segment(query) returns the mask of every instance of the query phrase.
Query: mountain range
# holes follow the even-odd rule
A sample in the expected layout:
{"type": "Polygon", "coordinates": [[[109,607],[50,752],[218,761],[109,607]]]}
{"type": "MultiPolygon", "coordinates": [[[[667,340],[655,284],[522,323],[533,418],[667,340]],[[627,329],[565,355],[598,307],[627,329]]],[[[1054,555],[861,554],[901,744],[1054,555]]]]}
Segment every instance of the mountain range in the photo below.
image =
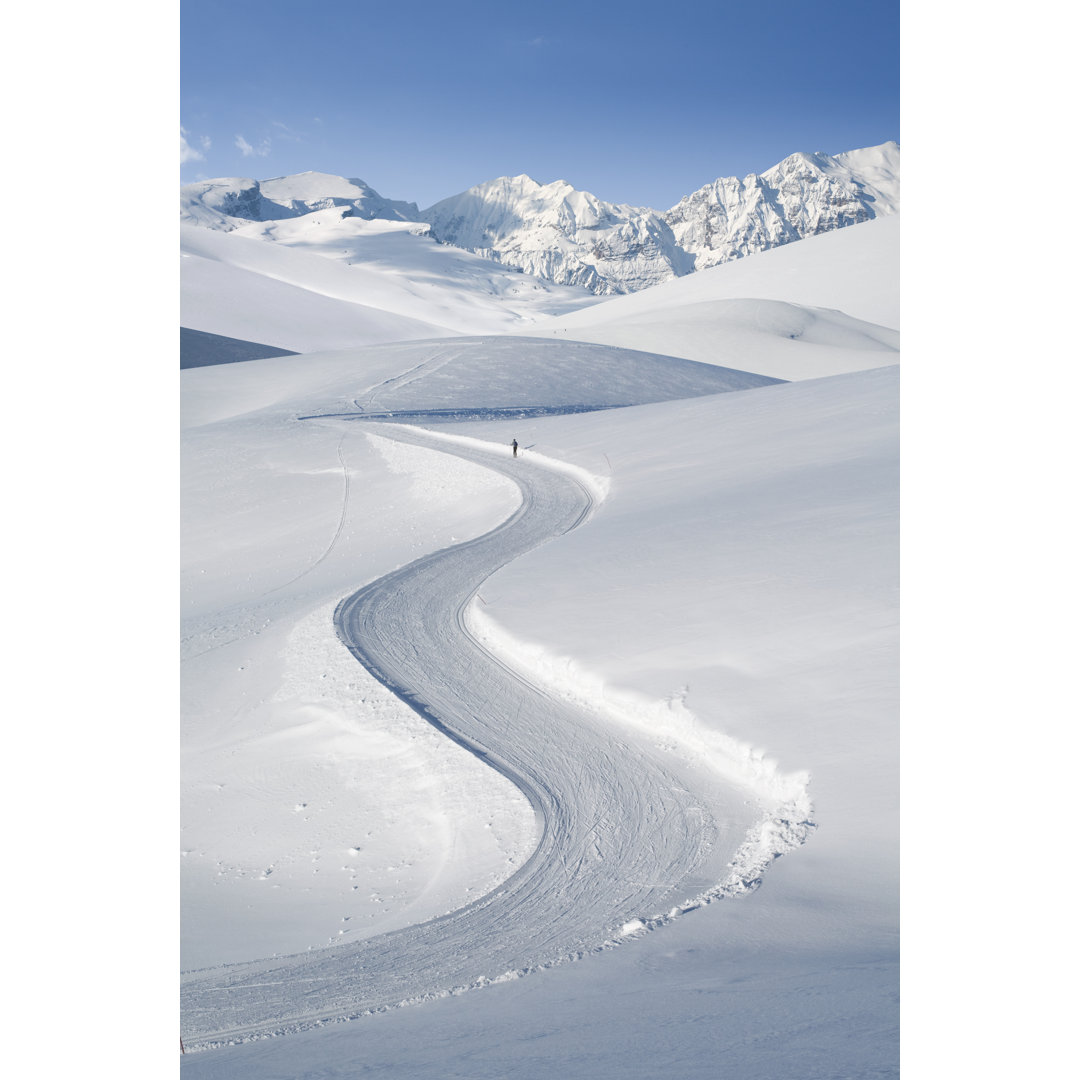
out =
{"type": "MultiPolygon", "coordinates": [[[[305,230],[304,245],[313,252],[341,255],[342,250],[319,251],[323,247],[340,244],[341,230],[324,226],[382,220],[554,284],[580,286],[599,296],[640,291],[671,279],[800,239],[899,212],[899,145],[890,142],[833,156],[822,153],[795,153],[762,174],[717,179],[685,197],[667,211],[607,202],[562,180],[543,185],[525,175],[490,180],[421,211],[415,203],[386,199],[363,181],[314,172],[260,181],[248,178],[216,178],[181,187],[181,222],[227,233],[242,227],[248,236],[252,222],[272,223],[311,217],[312,230],[305,230]]],[[[280,239],[272,227],[260,232],[260,239],[280,239]]],[[[298,242],[294,227],[289,242],[298,242]]]]}

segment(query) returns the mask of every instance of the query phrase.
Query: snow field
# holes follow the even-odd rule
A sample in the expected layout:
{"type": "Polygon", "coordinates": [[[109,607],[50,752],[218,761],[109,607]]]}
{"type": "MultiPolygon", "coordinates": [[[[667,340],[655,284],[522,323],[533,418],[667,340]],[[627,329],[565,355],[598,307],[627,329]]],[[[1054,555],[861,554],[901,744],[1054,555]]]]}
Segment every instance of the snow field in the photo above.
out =
{"type": "Polygon", "coordinates": [[[405,223],[341,219],[340,211],[328,211],[303,218],[303,230],[293,221],[256,223],[228,233],[181,224],[181,326],[307,353],[375,343],[450,336],[459,333],[500,333],[531,322],[554,310],[567,311],[595,302],[595,297],[581,289],[552,285],[513,271],[501,269],[480,258],[413,234],[405,223]],[[322,242],[312,244],[306,239],[312,231],[322,242]],[[336,232],[329,249],[326,238],[336,232]]]}
{"type": "Polygon", "coordinates": [[[184,621],[183,966],[189,968],[298,951],[443,913],[491,887],[534,844],[532,811],[509,782],[445,739],[367,675],[333,635],[333,606],[356,572],[376,575],[429,548],[466,537],[510,513],[520,498],[514,485],[448,455],[349,432],[341,448],[350,473],[347,500],[338,453],[342,437],[311,424],[247,422],[232,442],[217,424],[187,432],[188,517],[182,580],[184,621]]]}
{"type": "MultiPolygon", "coordinates": [[[[466,612],[466,626],[479,642],[535,684],[607,724],[629,727],[638,739],[678,759],[683,768],[696,772],[703,767],[714,771],[726,787],[744,788],[753,795],[761,814],[731,859],[727,875],[663,914],[647,919],[635,918],[621,927],[623,936],[657,928],[679,915],[718,899],[730,898],[757,887],[771,861],[807,842],[814,825],[808,773],[784,774],[761,749],[739,742],[720,730],[705,728],[683,703],[683,695],[676,693],[664,701],[650,700],[641,695],[609,686],[600,677],[580,669],[570,657],[553,656],[541,647],[515,640],[473,601],[466,612]]],[[[699,791],[705,793],[712,786],[699,780],[699,791]]]]}
{"type": "MultiPolygon", "coordinates": [[[[386,1075],[444,1077],[451,1048],[465,1031],[484,1032],[469,1054],[472,1069],[517,1076],[535,1045],[543,1045],[543,1070],[575,1069],[594,1052],[596,1075],[650,1078],[660,1058],[689,1078],[715,1076],[715,1054],[734,1055],[746,1077],[833,1075],[841,1061],[851,1075],[889,1074],[895,1023],[895,776],[893,720],[894,604],[889,581],[889,540],[895,523],[888,463],[895,450],[895,370],[882,371],[608,413],[552,418],[512,426],[520,443],[610,478],[610,496],[587,527],[530,553],[487,581],[480,610],[513,638],[523,663],[551,662],[555,680],[581,696],[674,702],[651,714],[650,738],[685,752],[696,726],[760,748],[787,774],[808,771],[817,827],[805,845],[772,865],[752,899],[712,905],[642,937],[652,917],[641,911],[612,929],[629,946],[588,962],[488,984],[476,993],[450,993],[413,1008],[277,1040],[271,1060],[254,1044],[188,1057],[183,1065],[197,1076],[307,1076],[311,1060],[330,1076],[375,1066],[386,1075]],[[684,1047],[669,1037],[685,1023],[707,1025],[684,1047]],[[710,431],[711,455],[699,454],[700,431],[710,431]],[[667,708],[687,738],[675,743],[667,708]],[[572,678],[554,657],[574,656],[572,678]]],[[[742,844],[747,866],[779,845],[765,831],[742,844]]],[[[511,435],[508,424],[463,427],[469,438],[497,443],[511,435]]]]}
{"type": "Polygon", "coordinates": [[[657,738],[685,708],[696,730],[757,748],[785,774],[808,773],[816,827],[808,844],[783,866],[785,876],[808,871],[808,893],[829,899],[812,905],[819,933],[840,939],[860,925],[875,942],[893,941],[897,900],[897,428],[896,367],[578,418],[561,416],[518,426],[518,440],[610,476],[610,494],[591,525],[500,570],[483,588],[482,621],[497,626],[525,663],[545,666],[562,680],[587,681],[592,698],[673,703],[650,722],[657,738]]]}
{"type": "MultiPolygon", "coordinates": [[[[339,605],[334,621],[349,649],[384,683],[416,705],[434,724],[490,762],[525,791],[544,827],[536,849],[500,888],[449,916],[352,946],[189,975],[184,984],[184,1021],[193,1049],[302,1029],[500,981],[507,974],[548,968],[613,945],[628,915],[660,909],[651,926],[697,905],[701,889],[715,881],[725,858],[748,862],[736,849],[749,814],[726,790],[703,792],[694,775],[666,748],[620,738],[576,707],[566,708],[460,633],[461,613],[475,588],[494,568],[584,522],[591,502],[580,484],[542,467],[510,459],[501,446],[496,454],[473,452],[474,459],[515,478],[526,498],[520,511],[493,532],[410,564],[354,593],[339,605]]],[[[723,895],[753,887],[762,868],[755,866],[755,879],[723,886],[723,895]]],[[[427,442],[422,433],[403,430],[393,437],[427,442]]]]}
{"type": "Polygon", "coordinates": [[[229,234],[192,226],[181,226],[182,326],[304,353],[460,334],[517,334],[643,350],[785,379],[803,379],[873,368],[898,361],[900,217],[896,214],[840,229],[672,280],[635,294],[602,300],[576,287],[550,285],[409,232],[409,223],[341,218],[339,211],[326,211],[299,219],[249,224],[229,234]]]}
{"type": "Polygon", "coordinates": [[[553,655],[541,646],[518,641],[485,612],[482,601],[472,601],[466,611],[466,625],[478,641],[538,685],[611,723],[626,725],[664,750],[676,754],[688,762],[706,764],[729,783],[748,788],[768,807],[788,806],[806,818],[811,811],[806,789],[809,778],[805,773],[785,774],[760,749],[741,743],[722,732],[704,728],[684,704],[685,695],[677,691],[661,702],[606,684],[602,678],[580,668],[571,657],[553,655]]]}
{"type": "MultiPolygon", "coordinates": [[[[896,374],[889,335],[887,258],[873,262],[871,247],[890,238],[887,219],[819,237],[607,303],[640,302],[683,284],[712,289],[692,303],[761,298],[787,305],[741,305],[742,329],[761,311],[777,316],[741,358],[749,370],[771,370],[779,348],[804,359],[797,384],[576,416],[456,426],[452,437],[505,447],[515,435],[526,451],[599,477],[608,497],[587,526],[518,560],[486,580],[468,613],[474,626],[535,680],[578,701],[584,715],[619,709],[650,751],[680,761],[701,797],[735,791],[706,759],[721,750],[732,769],[760,767],[760,789],[739,788],[757,832],[735,838],[728,867],[698,883],[698,895],[761,884],[749,899],[708,905],[647,934],[654,912],[629,911],[610,931],[628,946],[519,978],[524,968],[431,995],[421,1009],[397,1009],[345,1024],[184,1058],[189,1074],[266,1080],[375,1072],[390,1077],[589,1075],[654,1080],[659,1069],[687,1080],[714,1080],[718,1066],[758,1079],[895,1075],[897,889],[895,500],[896,374]],[[800,816],[761,816],[769,780],[807,783],[816,826],[805,844],[776,862],[800,816]],[[766,260],[768,286],[711,287],[766,260]],[[817,379],[861,351],[868,371],[817,379]],[[874,338],[866,351],[827,339],[840,330],[874,338]],[[818,252],[784,282],[780,256],[818,252]],[[789,318],[808,320],[799,338],[782,337],[789,318]],[[879,326],[853,327],[816,307],[879,326]],[[854,258],[856,235],[869,258],[854,258]]],[[[328,838],[318,863],[294,863],[312,883],[327,880],[329,865],[347,886],[357,858],[372,891],[417,914],[471,878],[421,849],[424,829],[462,828],[458,843],[476,841],[474,864],[517,850],[507,830],[485,848],[450,786],[421,782],[430,764],[394,700],[331,661],[333,643],[317,621],[346,591],[419,555],[489,528],[517,504],[497,483],[462,497],[442,455],[360,435],[336,420],[296,422],[297,415],[354,411],[357,401],[433,358],[429,342],[410,365],[396,345],[184,372],[186,523],[185,610],[185,703],[195,771],[209,785],[192,796],[201,811],[224,799],[199,827],[221,846],[214,857],[246,871],[185,892],[185,906],[211,895],[206,924],[222,912],[221,890],[231,892],[255,954],[270,942],[284,871],[244,853],[264,839],[226,825],[250,796],[256,825],[264,811],[328,838]],[[314,760],[293,762],[301,785],[274,791],[278,771],[302,743],[314,760]],[[373,848],[353,827],[359,819],[380,822],[373,848]]],[[[394,917],[298,891],[281,928],[305,930],[307,946],[358,940],[364,911],[391,927],[394,917]]],[[[721,363],[707,316],[680,339],[685,314],[671,292],[669,319],[655,318],[658,347],[636,333],[634,344],[721,363]]],[[[485,364],[468,349],[430,407],[485,390],[485,364]]],[[[452,745],[436,776],[457,777],[465,752],[452,745]]],[[[503,825],[521,824],[510,788],[503,825]]],[[[565,400],[566,370],[551,385],[552,400],[565,400]]],[[[198,847],[185,838],[185,878],[198,847]]],[[[424,381],[406,380],[421,401],[424,381]]]]}

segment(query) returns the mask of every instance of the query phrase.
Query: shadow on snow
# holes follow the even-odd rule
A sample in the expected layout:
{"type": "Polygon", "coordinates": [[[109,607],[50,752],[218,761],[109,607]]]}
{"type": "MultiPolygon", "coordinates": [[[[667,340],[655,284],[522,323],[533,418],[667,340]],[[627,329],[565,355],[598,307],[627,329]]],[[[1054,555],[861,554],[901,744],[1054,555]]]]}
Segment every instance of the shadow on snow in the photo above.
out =
{"type": "Polygon", "coordinates": [[[369,421],[397,421],[424,420],[430,423],[448,423],[472,421],[513,420],[588,412],[628,407],[621,404],[597,405],[580,404],[576,405],[546,405],[493,408],[489,407],[463,407],[443,409],[409,409],[329,414],[317,414],[302,416],[297,419],[336,418],[369,421]]]}

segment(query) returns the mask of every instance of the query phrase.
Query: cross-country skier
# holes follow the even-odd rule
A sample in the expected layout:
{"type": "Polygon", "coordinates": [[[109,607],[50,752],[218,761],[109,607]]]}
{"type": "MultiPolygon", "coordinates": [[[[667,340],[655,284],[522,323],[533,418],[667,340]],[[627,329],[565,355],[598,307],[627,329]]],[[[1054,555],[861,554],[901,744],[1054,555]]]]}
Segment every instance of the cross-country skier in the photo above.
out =
{"type": "Polygon", "coordinates": [[[515,458],[518,454],[518,445],[516,437],[512,442],[513,455],[515,458]]]}

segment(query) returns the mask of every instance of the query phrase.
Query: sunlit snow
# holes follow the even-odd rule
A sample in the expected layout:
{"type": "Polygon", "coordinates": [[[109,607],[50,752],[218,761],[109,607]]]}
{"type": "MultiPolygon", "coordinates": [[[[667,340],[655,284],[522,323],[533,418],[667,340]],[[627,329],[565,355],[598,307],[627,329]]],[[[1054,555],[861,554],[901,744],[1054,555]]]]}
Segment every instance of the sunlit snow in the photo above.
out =
{"type": "MultiPolygon", "coordinates": [[[[184,326],[303,353],[182,372],[183,924],[190,1046],[293,1031],[184,1056],[184,1070],[194,1077],[589,1075],[590,1077],[887,1075],[896,1066],[896,217],[862,223],[609,301],[528,278],[411,232],[408,225],[324,211],[225,231],[183,229],[184,326]],[[498,768],[446,737],[351,656],[334,626],[341,600],[414,560],[469,543],[525,507],[582,484],[591,507],[582,524],[462,586],[461,626],[504,670],[509,684],[522,679],[552,702],[559,724],[580,726],[610,742],[610,770],[598,750],[567,789],[583,809],[603,791],[609,810],[595,821],[595,849],[537,879],[537,891],[591,880],[560,937],[550,918],[530,923],[526,904],[507,911],[457,959],[464,972],[443,983],[418,962],[394,961],[399,986],[414,1006],[360,1016],[343,1002],[344,965],[371,978],[377,998],[379,958],[364,951],[495,894],[543,842],[544,820],[530,796],[498,768]],[[670,883],[636,876],[625,882],[625,899],[599,861],[606,851],[649,874],[661,851],[636,853],[632,837],[670,836],[664,856],[679,857],[679,903],[641,910],[630,897],[661,897],[670,883]],[[673,820],[645,826],[653,798],[637,786],[669,775],[673,820]],[[326,228],[342,254],[312,253],[310,230],[326,228]],[[488,419],[497,410],[559,407],[561,414],[488,419]],[[421,412],[456,410],[470,417],[428,424],[421,412]],[[229,981],[217,1027],[213,994],[229,981]],[[526,498],[513,470],[536,477],[526,498]]],[[[497,744],[555,763],[571,726],[518,736],[499,702],[509,700],[478,667],[473,689],[477,719],[491,724],[497,744]]],[[[440,598],[422,593],[403,614],[418,618],[440,598]]]]}

